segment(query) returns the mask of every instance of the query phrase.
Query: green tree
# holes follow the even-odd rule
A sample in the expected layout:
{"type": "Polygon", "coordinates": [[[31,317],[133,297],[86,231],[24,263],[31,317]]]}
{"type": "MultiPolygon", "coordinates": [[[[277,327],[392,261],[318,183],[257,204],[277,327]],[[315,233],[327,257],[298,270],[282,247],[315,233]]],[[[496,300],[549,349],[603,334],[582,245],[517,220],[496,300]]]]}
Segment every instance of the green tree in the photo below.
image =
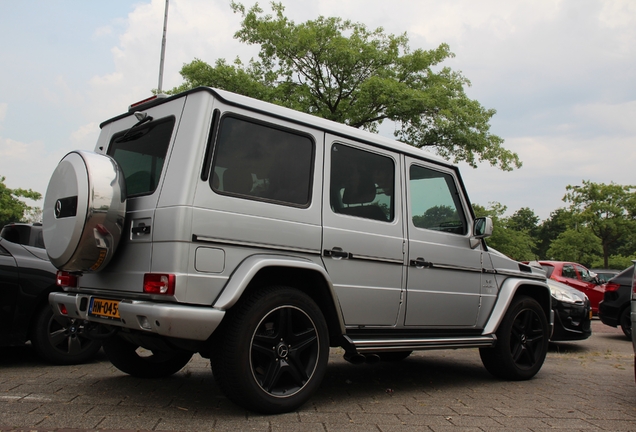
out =
{"type": "Polygon", "coordinates": [[[549,218],[544,221],[538,226],[535,237],[536,245],[536,249],[535,251],[539,259],[550,259],[548,252],[552,241],[556,239],[562,233],[569,229],[574,229],[576,226],[573,213],[569,210],[564,208],[558,208],[551,213],[549,218]]]}
{"type": "Polygon", "coordinates": [[[492,218],[494,227],[492,236],[486,239],[487,245],[497,250],[510,258],[520,261],[528,261],[536,259],[533,250],[535,243],[529,233],[525,230],[518,230],[514,228],[510,221],[511,218],[503,217],[508,207],[496,202],[491,202],[488,208],[482,206],[478,204],[473,204],[473,209],[477,217],[487,216],[492,218]]]}
{"type": "Polygon", "coordinates": [[[559,234],[557,238],[552,241],[547,253],[550,259],[561,261],[572,261],[583,265],[589,267],[602,256],[602,247],[601,242],[597,236],[588,228],[583,227],[578,229],[569,229],[559,234]]]}
{"type": "Polygon", "coordinates": [[[600,241],[602,249],[603,267],[607,268],[612,250],[619,242],[620,238],[631,236],[636,230],[636,186],[596,183],[589,181],[583,181],[581,186],[574,186],[568,185],[563,200],[570,203],[570,208],[575,215],[577,223],[589,229],[600,241]]]}
{"type": "Polygon", "coordinates": [[[534,211],[527,207],[523,207],[515,212],[509,219],[509,227],[519,231],[525,231],[532,235],[534,235],[538,227],[539,218],[534,212],[534,211]]]}
{"type": "Polygon", "coordinates": [[[41,194],[32,190],[18,189],[9,189],[4,182],[6,177],[0,176],[0,228],[8,223],[17,222],[26,222],[28,217],[39,214],[39,209],[36,207],[31,207],[18,198],[26,198],[34,200],[38,200],[42,198],[41,194]]]}
{"type": "Polygon", "coordinates": [[[490,133],[490,120],[496,112],[467,97],[464,88],[471,84],[461,73],[441,66],[442,61],[455,56],[446,44],[439,45],[435,50],[410,50],[406,33],[399,35],[386,34],[381,27],[371,31],[365,25],[334,17],[322,17],[297,24],[285,17],[283,4],[272,2],[273,15],[265,14],[257,3],[249,9],[233,1],[231,6],[235,13],[240,13],[243,19],[235,37],[242,42],[260,46],[259,61],[252,59],[247,66],[238,58],[231,64],[220,58],[213,67],[198,58],[183,66],[181,73],[185,83],[169,92],[174,93],[200,86],[217,87],[288,107],[376,133],[384,120],[394,121],[396,138],[413,146],[433,148],[440,156],[456,161],[464,161],[475,168],[480,160],[504,170],[511,170],[522,165],[518,155],[502,147],[503,139],[490,133]]]}

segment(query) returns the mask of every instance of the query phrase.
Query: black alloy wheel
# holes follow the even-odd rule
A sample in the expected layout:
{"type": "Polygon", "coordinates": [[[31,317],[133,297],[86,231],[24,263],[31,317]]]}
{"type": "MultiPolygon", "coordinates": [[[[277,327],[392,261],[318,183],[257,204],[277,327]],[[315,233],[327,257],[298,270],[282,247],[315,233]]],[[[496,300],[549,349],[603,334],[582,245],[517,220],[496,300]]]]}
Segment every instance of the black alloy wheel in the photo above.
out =
{"type": "Polygon", "coordinates": [[[174,351],[147,350],[118,336],[113,336],[104,340],[103,344],[104,352],[113,365],[121,371],[133,376],[141,378],[160,378],[170,376],[181,370],[190,360],[194,353],[188,351],[172,350],[174,351]]]}
{"type": "Polygon", "coordinates": [[[256,293],[235,306],[219,330],[220,340],[212,360],[212,367],[215,378],[228,398],[237,404],[254,411],[270,414],[292,411],[304,403],[317,389],[325,373],[329,350],[327,327],[319,307],[305,294],[289,287],[271,287],[256,293]]]}
{"type": "Polygon", "coordinates": [[[497,343],[494,348],[480,348],[480,354],[483,364],[490,373],[497,377],[512,380],[526,380],[531,378],[541,369],[547,353],[549,338],[549,326],[544,312],[538,302],[530,297],[520,296],[513,300],[496,333],[497,337],[497,343]]]}
{"type": "Polygon", "coordinates": [[[623,310],[620,316],[619,321],[621,329],[629,341],[633,340],[632,339],[632,325],[630,313],[631,313],[630,304],[628,303],[627,307],[623,310]]]}
{"type": "Polygon", "coordinates": [[[38,355],[51,363],[63,365],[71,365],[83,363],[94,357],[101,347],[101,342],[87,337],[85,330],[85,322],[79,319],[56,316],[48,304],[38,311],[32,332],[31,339],[32,346],[38,355]]]}

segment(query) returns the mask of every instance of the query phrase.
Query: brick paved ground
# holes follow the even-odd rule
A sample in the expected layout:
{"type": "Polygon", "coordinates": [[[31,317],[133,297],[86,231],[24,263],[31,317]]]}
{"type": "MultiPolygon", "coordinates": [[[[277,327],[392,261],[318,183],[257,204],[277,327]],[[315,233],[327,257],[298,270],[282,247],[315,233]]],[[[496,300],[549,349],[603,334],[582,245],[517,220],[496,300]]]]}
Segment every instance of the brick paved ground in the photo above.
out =
{"type": "Polygon", "coordinates": [[[319,393],[298,412],[275,416],[256,415],[236,407],[225,399],[214,382],[208,361],[197,356],[179,373],[169,378],[157,380],[143,380],[130,377],[116,370],[102,355],[94,362],[82,366],[57,367],[46,365],[35,357],[29,347],[4,349],[0,353],[0,431],[172,430],[191,431],[299,431],[303,432],[360,431],[542,431],[558,429],[562,431],[636,431],[636,385],[634,380],[632,347],[621,332],[594,321],[594,335],[586,341],[552,345],[544,367],[534,379],[526,382],[505,382],[494,379],[482,367],[477,350],[455,350],[420,352],[401,362],[356,366],[346,363],[337,351],[333,349],[326,378],[319,393]]]}

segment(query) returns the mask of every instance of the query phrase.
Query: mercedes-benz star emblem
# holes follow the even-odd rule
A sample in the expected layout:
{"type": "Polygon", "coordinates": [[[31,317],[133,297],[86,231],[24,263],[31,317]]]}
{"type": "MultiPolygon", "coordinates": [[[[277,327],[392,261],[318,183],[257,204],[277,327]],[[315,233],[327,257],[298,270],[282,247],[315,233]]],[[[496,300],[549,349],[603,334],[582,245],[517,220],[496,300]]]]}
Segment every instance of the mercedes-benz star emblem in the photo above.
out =
{"type": "Polygon", "coordinates": [[[60,217],[62,209],[62,205],[61,200],[58,199],[56,202],[55,207],[54,214],[55,212],[55,217],[58,218],[60,217]]]}

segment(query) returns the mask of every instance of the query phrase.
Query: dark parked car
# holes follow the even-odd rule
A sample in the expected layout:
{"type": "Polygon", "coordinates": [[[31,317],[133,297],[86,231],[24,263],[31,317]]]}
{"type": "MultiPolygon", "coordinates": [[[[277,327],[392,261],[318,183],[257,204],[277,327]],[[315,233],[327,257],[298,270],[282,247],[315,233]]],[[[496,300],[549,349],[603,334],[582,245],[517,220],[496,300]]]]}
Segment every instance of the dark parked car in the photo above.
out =
{"type": "Polygon", "coordinates": [[[632,279],[634,271],[634,266],[631,266],[620,273],[605,284],[605,291],[603,300],[599,305],[599,316],[602,322],[609,326],[616,327],[620,326],[625,335],[631,340],[632,328],[630,313],[630,306],[632,298],[632,279]]]}
{"type": "Polygon", "coordinates": [[[550,340],[554,342],[563,341],[581,340],[586,339],[592,334],[591,325],[591,320],[592,314],[589,300],[585,294],[569,286],[548,278],[548,284],[551,290],[552,296],[552,307],[554,311],[554,329],[553,334],[550,340]]]}
{"type": "Polygon", "coordinates": [[[56,270],[49,260],[45,249],[33,246],[41,243],[41,227],[37,225],[21,224],[6,225],[0,233],[0,346],[11,346],[22,345],[29,341],[38,355],[50,362],[58,364],[75,364],[85,362],[95,355],[100,348],[101,342],[86,338],[84,334],[85,324],[77,319],[54,317],[48,301],[49,292],[60,290],[56,285],[56,270]]]}
{"type": "Polygon", "coordinates": [[[598,314],[598,304],[603,298],[603,293],[600,281],[585,267],[578,263],[558,261],[538,261],[542,268],[546,271],[546,277],[568,285],[586,294],[589,300],[593,314],[598,314]]]}

